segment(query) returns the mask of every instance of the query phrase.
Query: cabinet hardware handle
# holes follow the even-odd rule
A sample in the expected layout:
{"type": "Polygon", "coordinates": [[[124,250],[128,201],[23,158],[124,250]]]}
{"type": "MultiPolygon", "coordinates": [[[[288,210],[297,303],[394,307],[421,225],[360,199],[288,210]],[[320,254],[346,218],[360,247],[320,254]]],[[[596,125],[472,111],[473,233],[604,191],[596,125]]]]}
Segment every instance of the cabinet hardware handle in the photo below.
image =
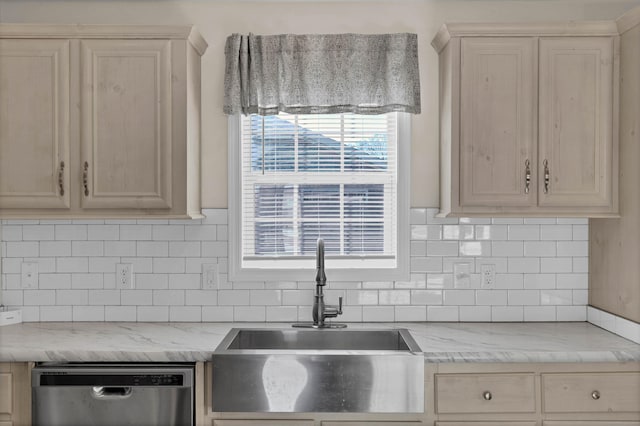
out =
{"type": "Polygon", "coordinates": [[[530,190],[531,173],[530,166],[530,162],[528,158],[525,162],[525,194],[529,194],[530,190]]]}
{"type": "Polygon", "coordinates": [[[543,163],[544,169],[544,192],[546,195],[549,191],[550,179],[550,172],[548,160],[545,159],[543,163]]]}
{"type": "Polygon", "coordinates": [[[60,164],[58,176],[59,194],[60,196],[64,196],[64,183],[63,181],[65,164],[64,161],[61,161],[60,164]]]}
{"type": "Polygon", "coordinates": [[[492,398],[492,393],[489,391],[484,391],[482,395],[483,395],[484,400],[490,401],[492,398]]]}
{"type": "Polygon", "coordinates": [[[89,167],[88,162],[85,161],[84,164],[83,178],[84,194],[85,196],[89,196],[88,181],[88,169],[89,167]]]}
{"type": "Polygon", "coordinates": [[[601,395],[600,396],[600,392],[598,390],[594,390],[591,394],[592,399],[597,400],[599,400],[601,395]]]}

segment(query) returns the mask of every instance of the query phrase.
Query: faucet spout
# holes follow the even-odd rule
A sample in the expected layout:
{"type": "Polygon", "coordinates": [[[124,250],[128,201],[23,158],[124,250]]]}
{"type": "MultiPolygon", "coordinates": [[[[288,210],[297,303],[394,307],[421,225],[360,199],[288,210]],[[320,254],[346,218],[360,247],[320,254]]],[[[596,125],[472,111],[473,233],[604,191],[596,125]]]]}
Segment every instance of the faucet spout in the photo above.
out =
{"type": "Polygon", "coordinates": [[[316,260],[316,277],[315,279],[318,286],[325,286],[327,278],[326,278],[324,262],[324,241],[320,237],[317,241],[316,260]]]}

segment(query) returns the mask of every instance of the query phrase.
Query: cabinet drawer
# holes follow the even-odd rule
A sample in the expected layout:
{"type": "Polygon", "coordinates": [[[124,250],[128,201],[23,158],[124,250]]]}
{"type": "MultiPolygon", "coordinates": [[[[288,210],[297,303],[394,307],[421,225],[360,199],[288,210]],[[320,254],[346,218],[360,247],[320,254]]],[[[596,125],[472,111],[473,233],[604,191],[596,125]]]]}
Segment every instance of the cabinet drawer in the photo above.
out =
{"type": "Polygon", "coordinates": [[[633,372],[629,373],[589,373],[561,374],[542,374],[543,400],[543,411],[551,413],[574,412],[640,412],[640,373],[633,372]]]}
{"type": "Polygon", "coordinates": [[[323,426],[417,426],[423,423],[419,421],[324,421],[320,424],[323,426]]]}
{"type": "Polygon", "coordinates": [[[535,412],[535,387],[533,374],[449,374],[443,375],[437,374],[436,379],[436,409],[438,413],[530,413],[535,412]]]}
{"type": "Polygon", "coordinates": [[[436,422],[436,426],[535,426],[537,425],[535,421],[485,421],[459,422],[453,421],[455,422],[436,422]]]}
{"type": "Polygon", "coordinates": [[[12,414],[12,395],[13,391],[12,386],[12,373],[0,373],[0,414],[12,414]]]}
{"type": "Polygon", "coordinates": [[[636,421],[611,421],[602,420],[598,421],[545,421],[542,426],[640,426],[640,422],[636,421]]]}
{"type": "Polygon", "coordinates": [[[213,420],[212,426],[314,426],[314,420],[267,420],[253,419],[251,420],[213,420]]]}

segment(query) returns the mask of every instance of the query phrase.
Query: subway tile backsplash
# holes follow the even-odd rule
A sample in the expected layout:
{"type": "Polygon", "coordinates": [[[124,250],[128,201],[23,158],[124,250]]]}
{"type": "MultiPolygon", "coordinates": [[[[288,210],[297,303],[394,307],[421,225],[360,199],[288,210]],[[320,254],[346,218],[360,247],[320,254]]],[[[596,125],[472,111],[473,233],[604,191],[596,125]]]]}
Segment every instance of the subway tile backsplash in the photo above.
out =
{"type": "MultiPolygon", "coordinates": [[[[227,274],[227,209],[208,209],[203,220],[57,220],[2,220],[2,299],[5,306],[22,307],[24,321],[247,321],[289,322],[312,319],[313,279],[303,282],[229,282],[227,274]],[[201,283],[202,264],[217,264],[219,276],[217,290],[203,290],[201,283]],[[116,264],[132,264],[134,289],[118,289],[116,282],[116,264]],[[21,270],[24,262],[37,262],[39,275],[37,288],[23,288],[21,270]]],[[[587,317],[588,223],[586,219],[548,218],[435,218],[436,209],[411,209],[411,275],[407,281],[387,282],[336,282],[330,280],[326,293],[329,302],[344,296],[344,314],[339,320],[352,322],[463,321],[585,321],[587,317]],[[489,289],[482,286],[482,270],[495,269],[495,278],[489,289]]]]}

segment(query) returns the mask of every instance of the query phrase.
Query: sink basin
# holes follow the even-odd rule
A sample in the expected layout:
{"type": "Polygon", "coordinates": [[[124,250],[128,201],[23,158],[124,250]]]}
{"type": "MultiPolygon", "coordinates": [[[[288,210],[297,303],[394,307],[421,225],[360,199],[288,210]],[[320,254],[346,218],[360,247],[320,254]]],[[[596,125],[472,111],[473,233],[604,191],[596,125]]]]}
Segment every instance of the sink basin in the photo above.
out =
{"type": "Polygon", "coordinates": [[[352,412],[375,413],[422,413],[424,409],[424,357],[422,351],[406,329],[237,329],[230,331],[213,354],[212,400],[214,412],[352,412]]]}

